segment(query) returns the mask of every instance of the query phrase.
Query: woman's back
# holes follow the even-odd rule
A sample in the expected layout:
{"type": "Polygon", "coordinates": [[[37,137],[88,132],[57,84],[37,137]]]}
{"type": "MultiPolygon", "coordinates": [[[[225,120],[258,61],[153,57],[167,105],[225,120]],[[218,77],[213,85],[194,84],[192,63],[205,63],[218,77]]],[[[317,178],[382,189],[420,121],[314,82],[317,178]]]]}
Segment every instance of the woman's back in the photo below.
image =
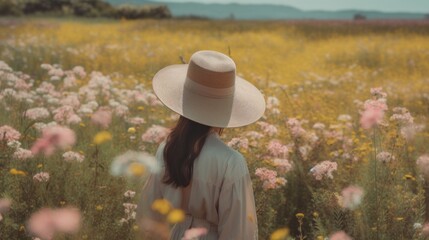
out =
{"type": "MultiPolygon", "coordinates": [[[[174,188],[173,186],[162,183],[162,179],[165,167],[159,174],[151,176],[144,188],[140,205],[147,205],[159,198],[164,198],[170,201],[176,209],[182,207],[186,214],[185,221],[176,225],[171,232],[171,239],[181,239],[188,228],[202,227],[207,228],[209,232],[206,236],[200,239],[257,239],[257,222],[253,192],[252,186],[247,165],[245,160],[241,154],[224,144],[217,134],[213,132],[209,134],[199,155],[194,162],[194,168],[190,187],[189,196],[183,196],[183,188],[174,188]],[[182,197],[186,203],[184,207],[182,197]]],[[[163,155],[165,143],[161,143],[156,154],[157,159],[164,164],[163,155]]]]}
{"type": "Polygon", "coordinates": [[[151,175],[145,184],[137,213],[137,219],[143,218],[141,226],[146,229],[160,228],[162,233],[168,233],[164,226],[150,220],[162,217],[150,209],[155,200],[164,198],[170,201],[175,208],[182,208],[187,214],[184,222],[175,225],[170,234],[171,239],[181,240],[188,228],[205,227],[209,232],[203,239],[249,240],[258,238],[256,212],[252,185],[246,162],[242,155],[224,144],[215,132],[228,128],[245,126],[255,122],[262,116],[265,110],[264,96],[253,84],[236,75],[236,65],[229,56],[215,51],[205,50],[193,53],[188,64],[176,64],[165,67],[156,73],[152,82],[154,92],[163,104],[181,116],[164,143],[159,146],[156,156],[164,167],[160,173],[151,175]],[[143,217],[144,212],[147,216],[143,217]]]}

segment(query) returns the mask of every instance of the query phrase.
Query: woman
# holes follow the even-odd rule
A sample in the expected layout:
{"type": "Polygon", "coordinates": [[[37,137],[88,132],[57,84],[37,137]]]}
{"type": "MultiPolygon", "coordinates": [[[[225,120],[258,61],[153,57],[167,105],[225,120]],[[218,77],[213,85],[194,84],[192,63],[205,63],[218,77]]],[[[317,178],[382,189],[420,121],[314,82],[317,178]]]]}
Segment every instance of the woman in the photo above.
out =
{"type": "Polygon", "coordinates": [[[146,230],[150,230],[166,235],[167,229],[160,230],[158,221],[162,219],[162,215],[151,209],[152,203],[158,199],[166,199],[176,208],[181,208],[186,214],[185,220],[175,225],[169,234],[171,239],[182,239],[186,230],[193,228],[206,228],[208,233],[199,239],[258,239],[258,232],[253,189],[246,161],[241,154],[224,144],[219,137],[224,128],[245,126],[256,121],[264,114],[265,102],[261,92],[250,83],[236,75],[236,67],[234,61],[224,54],[213,51],[200,51],[193,54],[188,64],[171,65],[159,71],[153,79],[154,92],[163,103],[172,110],[181,115],[176,125],[167,138],[158,148],[156,157],[163,165],[162,173],[150,175],[143,189],[137,212],[137,219],[146,230]]]}

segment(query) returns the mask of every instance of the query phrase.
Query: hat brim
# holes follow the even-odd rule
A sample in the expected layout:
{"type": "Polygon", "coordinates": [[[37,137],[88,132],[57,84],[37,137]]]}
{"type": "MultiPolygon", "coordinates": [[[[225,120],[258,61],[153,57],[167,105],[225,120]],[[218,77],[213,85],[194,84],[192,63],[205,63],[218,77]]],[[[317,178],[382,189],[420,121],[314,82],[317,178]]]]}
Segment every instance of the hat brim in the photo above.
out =
{"type": "Polygon", "coordinates": [[[265,108],[265,101],[263,95],[254,85],[240,77],[236,75],[234,94],[226,98],[214,98],[201,95],[184,87],[187,74],[188,64],[178,64],[176,65],[171,65],[160,70],[153,78],[153,90],[162,103],[175,112],[187,118],[199,123],[214,127],[228,128],[245,126],[255,122],[264,114],[265,108]]]}

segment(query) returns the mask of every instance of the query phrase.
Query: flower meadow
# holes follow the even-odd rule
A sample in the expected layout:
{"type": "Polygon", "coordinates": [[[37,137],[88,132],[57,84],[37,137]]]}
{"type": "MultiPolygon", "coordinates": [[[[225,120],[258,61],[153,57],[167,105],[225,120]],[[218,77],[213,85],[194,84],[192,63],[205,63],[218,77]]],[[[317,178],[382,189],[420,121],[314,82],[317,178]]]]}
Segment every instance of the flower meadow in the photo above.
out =
{"type": "MultiPolygon", "coordinates": [[[[254,124],[241,128],[225,129],[221,137],[225,143],[243,154],[247,160],[255,194],[260,239],[315,239],[319,240],[426,239],[429,235],[429,121],[429,43],[427,25],[386,25],[374,23],[363,25],[265,22],[155,21],[113,21],[33,19],[29,21],[13,19],[1,19],[0,46],[0,239],[147,239],[141,232],[147,228],[159,231],[158,239],[168,238],[168,229],[184,219],[184,213],[162,198],[152,203],[152,209],[165,217],[163,222],[135,222],[140,193],[148,174],[159,171],[160,167],[154,156],[158,144],[165,139],[178,116],[164,107],[152,92],[150,78],[163,66],[186,61],[193,52],[200,49],[213,49],[227,53],[237,62],[238,73],[259,87],[265,96],[267,107],[264,117],[254,124]]],[[[197,239],[207,233],[207,229],[195,228],[187,231],[183,239],[197,239]]]]}

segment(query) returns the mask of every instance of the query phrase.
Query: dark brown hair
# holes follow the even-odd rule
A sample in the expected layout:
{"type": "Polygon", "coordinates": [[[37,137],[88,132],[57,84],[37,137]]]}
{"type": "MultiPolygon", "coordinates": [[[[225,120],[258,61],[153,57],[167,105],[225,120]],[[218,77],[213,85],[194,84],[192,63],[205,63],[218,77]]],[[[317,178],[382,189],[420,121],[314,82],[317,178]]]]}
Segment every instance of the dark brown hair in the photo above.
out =
{"type": "MultiPolygon", "coordinates": [[[[189,185],[192,178],[194,161],[200,153],[207,137],[211,131],[212,127],[193,121],[182,116],[180,116],[179,120],[167,138],[163,153],[166,171],[162,181],[167,184],[171,184],[175,187],[185,187],[189,185]]],[[[221,133],[222,129],[218,132],[221,133]]]]}

